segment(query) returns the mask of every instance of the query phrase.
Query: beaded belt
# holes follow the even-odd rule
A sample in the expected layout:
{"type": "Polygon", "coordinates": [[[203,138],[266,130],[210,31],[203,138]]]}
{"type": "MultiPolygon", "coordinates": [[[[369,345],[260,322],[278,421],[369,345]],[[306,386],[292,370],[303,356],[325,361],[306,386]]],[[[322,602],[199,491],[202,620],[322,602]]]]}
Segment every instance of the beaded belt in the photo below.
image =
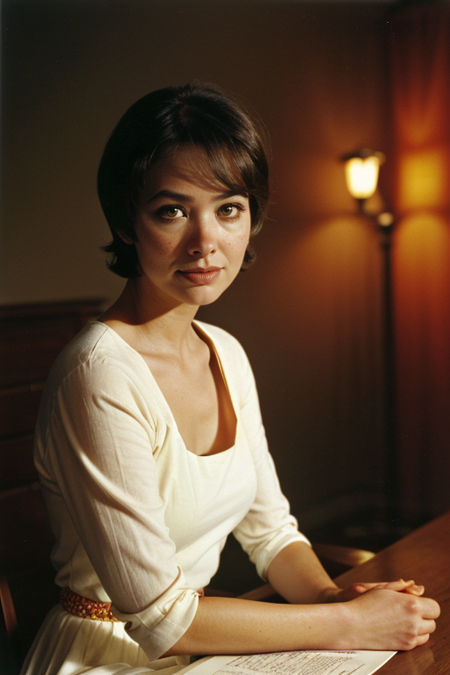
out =
{"type": "Polygon", "coordinates": [[[84,597],[72,591],[68,588],[62,588],[60,596],[60,604],[66,611],[77,617],[110,622],[117,622],[118,620],[113,614],[111,610],[111,602],[97,602],[84,597]]]}

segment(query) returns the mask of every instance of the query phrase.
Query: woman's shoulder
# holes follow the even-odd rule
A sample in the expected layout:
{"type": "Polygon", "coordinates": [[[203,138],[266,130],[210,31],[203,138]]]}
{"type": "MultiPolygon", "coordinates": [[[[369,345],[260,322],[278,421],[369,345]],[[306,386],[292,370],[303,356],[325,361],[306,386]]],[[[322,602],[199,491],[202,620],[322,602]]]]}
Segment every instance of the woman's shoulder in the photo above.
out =
{"type": "Polygon", "coordinates": [[[87,324],[68,344],[58,356],[49,374],[54,386],[70,377],[83,380],[106,376],[112,372],[116,374],[120,371],[125,372],[138,369],[141,364],[139,355],[116,333],[105,324],[98,321],[94,321],[87,324]]]}
{"type": "MultiPolygon", "coordinates": [[[[81,330],[64,348],[57,358],[56,363],[63,363],[69,368],[96,358],[101,351],[105,350],[111,350],[112,342],[112,332],[107,325],[98,321],[91,321],[84,326],[81,330]]],[[[118,350],[116,346],[114,350],[118,350]]]]}

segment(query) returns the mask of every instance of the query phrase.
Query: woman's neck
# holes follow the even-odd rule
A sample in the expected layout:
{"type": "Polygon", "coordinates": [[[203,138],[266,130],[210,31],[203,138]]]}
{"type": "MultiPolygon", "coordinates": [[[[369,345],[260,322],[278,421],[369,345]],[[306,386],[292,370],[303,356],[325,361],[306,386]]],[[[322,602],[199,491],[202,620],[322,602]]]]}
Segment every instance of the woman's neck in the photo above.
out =
{"type": "Polygon", "coordinates": [[[120,336],[140,351],[150,342],[154,350],[164,353],[175,352],[181,353],[187,344],[197,337],[192,328],[192,322],[198,310],[198,306],[178,303],[170,305],[161,301],[161,299],[143,291],[134,280],[128,280],[124,290],[114,304],[101,315],[100,320],[118,332],[120,336]]]}

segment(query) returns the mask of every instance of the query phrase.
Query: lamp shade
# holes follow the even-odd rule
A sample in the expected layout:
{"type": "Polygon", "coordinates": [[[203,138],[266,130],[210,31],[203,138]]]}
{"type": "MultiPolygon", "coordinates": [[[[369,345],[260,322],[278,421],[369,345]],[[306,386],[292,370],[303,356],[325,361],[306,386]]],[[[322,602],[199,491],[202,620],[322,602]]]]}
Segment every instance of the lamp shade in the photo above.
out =
{"type": "Polygon", "coordinates": [[[367,199],[373,195],[377,187],[379,168],[380,164],[384,161],[384,156],[382,153],[365,150],[345,157],[345,174],[347,187],[351,195],[356,199],[362,200],[367,199]]]}

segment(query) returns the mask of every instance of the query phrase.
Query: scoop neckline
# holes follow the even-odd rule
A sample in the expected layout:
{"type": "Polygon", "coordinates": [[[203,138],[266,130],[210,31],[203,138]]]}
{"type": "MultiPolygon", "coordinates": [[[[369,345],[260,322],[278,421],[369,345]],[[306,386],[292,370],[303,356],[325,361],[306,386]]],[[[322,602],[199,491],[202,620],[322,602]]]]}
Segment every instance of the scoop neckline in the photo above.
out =
{"type": "Polygon", "coordinates": [[[168,412],[184,449],[189,456],[202,459],[209,459],[229,454],[236,448],[237,442],[239,423],[239,419],[236,413],[236,408],[234,398],[230,389],[228,383],[222,363],[222,360],[213,338],[203,326],[203,322],[199,322],[194,320],[191,322],[208,338],[215,353],[224,384],[228,392],[236,420],[236,425],[234,437],[234,443],[229,448],[217,453],[199,455],[189,450],[181,434],[174,416],[170,407],[150,368],[141,354],[124,339],[112,327],[98,319],[93,319],[88,323],[99,325],[103,327],[131,351],[144,365],[154,384],[163,403],[165,408],[168,412]]]}

